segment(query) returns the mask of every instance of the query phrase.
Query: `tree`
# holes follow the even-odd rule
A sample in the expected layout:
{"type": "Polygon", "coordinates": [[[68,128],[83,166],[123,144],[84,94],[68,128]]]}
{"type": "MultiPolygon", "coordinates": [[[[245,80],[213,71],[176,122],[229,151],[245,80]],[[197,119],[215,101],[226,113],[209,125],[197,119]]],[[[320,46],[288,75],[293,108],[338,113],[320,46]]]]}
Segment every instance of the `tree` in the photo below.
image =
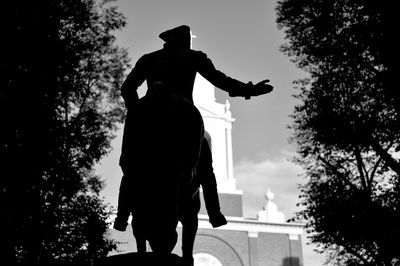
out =
{"type": "Polygon", "coordinates": [[[94,175],[94,164],[110,151],[110,142],[114,136],[117,125],[124,117],[123,103],[118,91],[128,65],[127,51],[116,46],[114,32],[125,26],[125,18],[109,0],[98,1],[94,0],[45,0],[41,1],[8,1],[0,24],[4,27],[2,33],[6,38],[1,68],[0,111],[1,115],[0,156],[2,167],[0,198],[3,202],[0,217],[5,232],[0,247],[4,255],[2,259],[11,262],[33,264],[85,262],[97,257],[106,255],[116,245],[106,237],[109,206],[105,205],[99,195],[103,185],[99,176],[94,175]]]}
{"type": "Polygon", "coordinates": [[[277,11],[277,21],[279,29],[284,29],[288,42],[282,45],[281,50],[288,55],[297,66],[309,73],[309,77],[295,82],[298,92],[295,96],[300,102],[295,108],[292,116],[293,122],[290,127],[293,133],[292,140],[297,143],[298,151],[296,162],[303,166],[307,182],[301,188],[301,201],[299,205],[304,208],[297,214],[297,219],[306,221],[306,226],[312,243],[318,244],[320,252],[328,250],[328,261],[337,265],[391,265],[391,262],[400,258],[400,254],[393,243],[400,235],[398,224],[400,224],[400,163],[399,159],[400,145],[400,100],[396,92],[394,61],[394,39],[388,30],[391,17],[386,1],[312,0],[297,1],[287,0],[278,2],[277,11]]]}

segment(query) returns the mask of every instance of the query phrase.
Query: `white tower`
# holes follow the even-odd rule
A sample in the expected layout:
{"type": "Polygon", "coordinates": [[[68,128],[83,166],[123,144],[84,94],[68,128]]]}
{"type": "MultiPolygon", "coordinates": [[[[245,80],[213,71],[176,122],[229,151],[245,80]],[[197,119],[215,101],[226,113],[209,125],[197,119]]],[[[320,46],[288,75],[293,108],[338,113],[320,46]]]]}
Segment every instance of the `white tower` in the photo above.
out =
{"type": "Polygon", "coordinates": [[[232,137],[232,123],[236,120],[231,117],[229,100],[227,100],[225,104],[217,103],[215,97],[215,87],[203,77],[201,75],[197,74],[194,86],[193,96],[194,102],[202,115],[204,121],[205,129],[211,137],[212,152],[213,158],[213,166],[217,181],[219,193],[239,194],[243,193],[236,189],[236,182],[233,175],[232,137]]]}

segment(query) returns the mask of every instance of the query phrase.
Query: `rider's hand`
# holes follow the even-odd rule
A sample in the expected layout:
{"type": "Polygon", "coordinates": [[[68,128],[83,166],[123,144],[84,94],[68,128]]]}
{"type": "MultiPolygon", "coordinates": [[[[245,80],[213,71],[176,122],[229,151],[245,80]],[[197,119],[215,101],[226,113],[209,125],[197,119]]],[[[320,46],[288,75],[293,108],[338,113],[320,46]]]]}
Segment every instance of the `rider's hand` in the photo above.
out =
{"type": "Polygon", "coordinates": [[[256,96],[269,93],[273,90],[273,86],[269,84],[266,84],[269,82],[269,78],[258,83],[254,86],[254,94],[252,95],[256,96]]]}
{"type": "Polygon", "coordinates": [[[251,83],[248,84],[248,93],[245,97],[246,99],[250,99],[251,96],[257,96],[269,93],[273,90],[273,86],[269,84],[266,84],[270,81],[267,79],[266,79],[254,85],[251,83]]]}

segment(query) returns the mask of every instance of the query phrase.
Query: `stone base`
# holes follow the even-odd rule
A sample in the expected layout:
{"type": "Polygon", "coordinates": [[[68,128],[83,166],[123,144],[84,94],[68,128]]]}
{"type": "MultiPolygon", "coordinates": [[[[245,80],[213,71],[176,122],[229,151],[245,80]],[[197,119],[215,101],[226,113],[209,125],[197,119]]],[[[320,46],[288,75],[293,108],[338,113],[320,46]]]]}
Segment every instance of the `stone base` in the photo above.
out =
{"type": "Polygon", "coordinates": [[[129,253],[118,255],[114,255],[100,260],[94,263],[94,266],[122,266],[126,265],[133,266],[160,266],[164,265],[173,266],[185,266],[182,260],[179,256],[175,254],[163,255],[157,255],[151,252],[141,254],[133,252],[134,253],[129,253]]]}

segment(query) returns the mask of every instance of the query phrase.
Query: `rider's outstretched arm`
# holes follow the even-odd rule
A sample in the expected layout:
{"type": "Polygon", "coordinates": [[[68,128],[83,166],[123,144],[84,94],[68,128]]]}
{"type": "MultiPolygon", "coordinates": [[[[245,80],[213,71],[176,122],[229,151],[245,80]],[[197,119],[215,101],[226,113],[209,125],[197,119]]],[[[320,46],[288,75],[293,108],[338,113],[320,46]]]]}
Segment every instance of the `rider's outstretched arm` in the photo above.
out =
{"type": "Polygon", "coordinates": [[[240,81],[227,76],[222,72],[216,69],[211,61],[204,52],[195,51],[198,70],[197,71],[205,78],[209,81],[215,86],[223,90],[228,92],[231,97],[241,96],[249,100],[251,96],[256,96],[268,93],[272,91],[273,87],[268,84],[269,80],[264,80],[254,85],[252,82],[244,83],[240,81]]]}

